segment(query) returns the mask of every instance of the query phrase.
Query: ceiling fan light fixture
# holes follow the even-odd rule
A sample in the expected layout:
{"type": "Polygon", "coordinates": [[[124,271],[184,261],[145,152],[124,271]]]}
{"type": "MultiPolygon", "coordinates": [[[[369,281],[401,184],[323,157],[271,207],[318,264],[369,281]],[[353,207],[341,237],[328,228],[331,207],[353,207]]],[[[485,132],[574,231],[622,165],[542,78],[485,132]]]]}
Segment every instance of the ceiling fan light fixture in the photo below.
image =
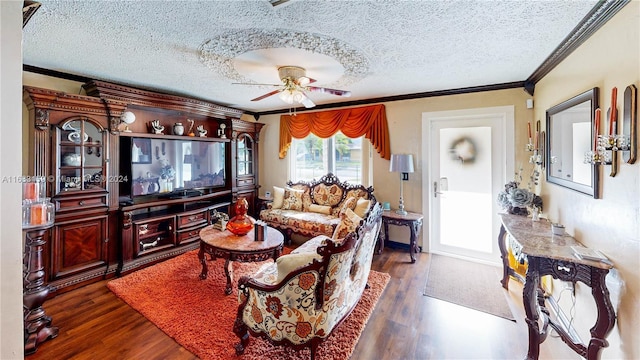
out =
{"type": "Polygon", "coordinates": [[[283,101],[288,104],[293,104],[294,100],[294,95],[292,90],[284,90],[279,94],[279,98],[283,101]]]}

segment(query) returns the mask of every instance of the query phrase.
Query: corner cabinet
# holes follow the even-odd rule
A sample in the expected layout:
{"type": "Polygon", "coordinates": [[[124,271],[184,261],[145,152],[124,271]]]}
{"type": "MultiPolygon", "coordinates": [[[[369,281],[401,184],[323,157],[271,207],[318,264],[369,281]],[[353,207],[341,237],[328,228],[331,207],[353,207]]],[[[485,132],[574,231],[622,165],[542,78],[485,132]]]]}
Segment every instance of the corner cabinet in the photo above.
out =
{"type": "Polygon", "coordinates": [[[257,205],[259,184],[258,173],[258,152],[259,134],[264,124],[255,122],[250,122],[239,120],[232,120],[232,159],[235,163],[232,167],[233,175],[232,173],[233,184],[232,188],[233,202],[242,197],[246,198],[249,205],[249,209],[248,213],[255,217],[257,216],[257,205]]]}

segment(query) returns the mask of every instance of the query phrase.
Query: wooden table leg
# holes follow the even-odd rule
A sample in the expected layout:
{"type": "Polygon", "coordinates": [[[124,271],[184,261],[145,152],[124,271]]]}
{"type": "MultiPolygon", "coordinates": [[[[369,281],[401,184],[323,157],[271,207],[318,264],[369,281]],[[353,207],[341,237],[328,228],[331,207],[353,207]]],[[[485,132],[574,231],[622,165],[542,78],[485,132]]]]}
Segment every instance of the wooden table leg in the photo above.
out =
{"type": "Polygon", "coordinates": [[[500,230],[498,237],[498,245],[500,253],[500,256],[502,260],[503,270],[503,276],[501,282],[503,288],[508,290],[509,273],[509,269],[508,256],[505,241],[506,231],[503,225],[502,227],[501,225],[500,230]]]}
{"type": "Polygon", "coordinates": [[[538,321],[539,317],[538,313],[537,292],[539,285],[540,278],[539,273],[539,259],[530,257],[523,290],[523,300],[526,317],[525,321],[528,327],[529,341],[528,353],[526,359],[531,360],[537,360],[539,356],[540,332],[538,321]]]}
{"type": "Polygon", "coordinates": [[[204,244],[202,243],[201,243],[199,252],[198,253],[198,258],[202,266],[202,271],[200,275],[200,279],[203,280],[207,278],[208,274],[208,269],[206,261],[205,254],[204,244]]]}
{"type": "Polygon", "coordinates": [[[598,317],[594,326],[590,329],[591,335],[591,339],[588,345],[587,354],[587,359],[599,359],[602,348],[607,347],[608,343],[605,339],[614,326],[616,317],[614,308],[610,300],[609,292],[606,286],[605,279],[609,271],[604,269],[591,268],[591,283],[592,295],[596,303],[598,317]]]}
{"type": "Polygon", "coordinates": [[[409,223],[410,233],[410,253],[411,263],[415,263],[416,261],[416,257],[415,257],[418,252],[417,242],[416,239],[420,226],[420,225],[417,221],[410,224],[409,223]]]}

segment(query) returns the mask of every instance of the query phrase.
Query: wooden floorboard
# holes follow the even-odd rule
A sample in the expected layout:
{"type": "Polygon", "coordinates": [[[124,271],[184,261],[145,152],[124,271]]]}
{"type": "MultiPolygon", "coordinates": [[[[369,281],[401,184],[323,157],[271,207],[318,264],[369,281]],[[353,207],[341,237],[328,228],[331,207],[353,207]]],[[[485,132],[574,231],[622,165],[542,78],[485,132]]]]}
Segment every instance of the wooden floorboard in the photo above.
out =
{"type": "MultiPolygon", "coordinates": [[[[411,264],[407,250],[387,248],[383,254],[374,256],[372,269],[391,274],[391,279],[360,338],[351,359],[356,360],[367,359],[522,359],[526,356],[528,340],[521,294],[522,286],[511,280],[508,301],[518,322],[508,320],[422,295],[430,259],[430,254],[419,254],[416,263],[411,264]]],[[[59,336],[40,345],[36,353],[25,358],[31,360],[84,359],[167,359],[188,360],[197,358],[174,341],[141,315],[111,293],[106,286],[107,281],[101,281],[61,295],[47,301],[44,305],[47,314],[53,318],[53,324],[61,329],[59,336]]],[[[540,359],[581,359],[558,339],[550,336],[541,346],[540,359]]]]}

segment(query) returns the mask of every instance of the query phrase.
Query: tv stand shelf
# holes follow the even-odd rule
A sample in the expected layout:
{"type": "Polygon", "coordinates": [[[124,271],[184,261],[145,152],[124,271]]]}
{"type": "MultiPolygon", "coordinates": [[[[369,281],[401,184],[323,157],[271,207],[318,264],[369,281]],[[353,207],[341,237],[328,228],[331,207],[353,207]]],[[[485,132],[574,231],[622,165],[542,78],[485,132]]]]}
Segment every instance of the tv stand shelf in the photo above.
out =
{"type": "Polygon", "coordinates": [[[118,274],[120,275],[134,270],[197,248],[199,239],[199,231],[211,223],[211,213],[215,211],[228,213],[230,202],[230,191],[220,194],[211,194],[199,197],[141,203],[121,208],[121,238],[122,260],[118,269],[118,274]]]}

